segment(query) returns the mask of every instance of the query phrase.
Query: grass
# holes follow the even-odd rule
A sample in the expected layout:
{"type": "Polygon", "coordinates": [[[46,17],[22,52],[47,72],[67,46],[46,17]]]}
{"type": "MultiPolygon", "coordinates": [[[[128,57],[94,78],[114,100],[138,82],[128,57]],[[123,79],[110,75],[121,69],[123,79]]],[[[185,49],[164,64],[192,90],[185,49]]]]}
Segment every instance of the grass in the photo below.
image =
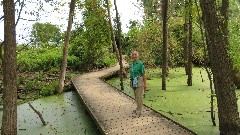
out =
{"type": "MultiPolygon", "coordinates": [[[[181,124],[200,135],[206,135],[204,134],[213,135],[219,135],[218,118],[216,100],[214,107],[217,126],[216,127],[212,126],[210,114],[210,90],[209,81],[207,77],[207,74],[205,70],[201,68],[193,68],[193,86],[187,86],[187,78],[184,68],[175,68],[170,70],[167,82],[167,90],[165,91],[161,90],[161,82],[162,84],[161,76],[161,69],[156,69],[148,70],[146,74],[148,79],[147,82],[147,91],[144,100],[144,104],[150,107],[168,117],[181,124]]],[[[124,92],[133,98],[133,92],[129,86],[129,78],[124,81],[124,88],[125,88],[124,92]]],[[[113,78],[113,79],[106,81],[110,84],[119,89],[120,89],[119,78],[113,78]]],[[[237,90],[238,97],[240,93],[240,90],[237,90]]]]}

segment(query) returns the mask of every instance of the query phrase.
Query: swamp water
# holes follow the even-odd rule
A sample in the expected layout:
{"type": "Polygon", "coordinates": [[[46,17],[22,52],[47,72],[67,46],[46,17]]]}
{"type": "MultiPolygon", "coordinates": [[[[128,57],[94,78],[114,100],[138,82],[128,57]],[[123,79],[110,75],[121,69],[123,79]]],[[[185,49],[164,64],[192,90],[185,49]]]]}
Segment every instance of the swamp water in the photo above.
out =
{"type": "MultiPolygon", "coordinates": [[[[101,134],[94,122],[89,114],[87,114],[84,108],[84,105],[80,99],[75,91],[69,91],[71,92],[66,92],[60,95],[47,97],[36,100],[31,102],[35,109],[42,113],[44,119],[48,124],[44,127],[41,121],[37,114],[33,111],[27,103],[18,105],[18,135],[61,135],[99,135],[101,134]]],[[[0,113],[0,119],[2,119],[2,110],[0,113]]]]}

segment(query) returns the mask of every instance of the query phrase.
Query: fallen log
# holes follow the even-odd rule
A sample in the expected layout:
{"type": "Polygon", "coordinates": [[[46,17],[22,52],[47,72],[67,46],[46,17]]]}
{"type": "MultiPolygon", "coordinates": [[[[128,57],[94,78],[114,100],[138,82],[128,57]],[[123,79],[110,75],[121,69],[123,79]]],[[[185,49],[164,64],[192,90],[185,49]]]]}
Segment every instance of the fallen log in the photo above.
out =
{"type": "Polygon", "coordinates": [[[41,120],[44,126],[47,125],[44,119],[43,118],[41,113],[34,108],[30,102],[28,103],[31,108],[37,113],[41,120]]]}

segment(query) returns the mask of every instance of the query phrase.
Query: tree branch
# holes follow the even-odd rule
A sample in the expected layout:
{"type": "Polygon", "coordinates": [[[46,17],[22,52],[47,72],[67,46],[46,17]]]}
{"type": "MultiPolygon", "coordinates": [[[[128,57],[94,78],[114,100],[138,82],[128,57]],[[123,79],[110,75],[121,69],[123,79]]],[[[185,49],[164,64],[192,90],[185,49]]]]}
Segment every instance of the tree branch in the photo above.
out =
{"type": "Polygon", "coordinates": [[[2,21],[4,19],[4,15],[0,17],[0,21],[2,21]]]}
{"type": "MultiPolygon", "coordinates": [[[[16,27],[18,23],[21,15],[22,9],[23,11],[24,4],[24,0],[23,0],[21,6],[18,16],[16,23],[16,27]]],[[[19,0],[19,2],[20,2],[20,1],[19,0]]]]}
{"type": "Polygon", "coordinates": [[[27,48],[30,44],[29,42],[28,44],[24,44],[22,48],[17,50],[17,54],[21,54],[19,53],[26,48],[29,49],[27,48]]]}
{"type": "Polygon", "coordinates": [[[44,126],[47,125],[43,118],[41,113],[34,108],[30,102],[28,103],[31,108],[36,112],[34,113],[37,113],[41,120],[44,126]]]}
{"type": "MultiPolygon", "coordinates": [[[[17,25],[18,21],[19,21],[20,15],[22,11],[24,3],[24,0],[23,0],[19,14],[16,25],[17,25]]],[[[4,15],[0,17],[0,21],[2,21],[4,19],[4,15]]],[[[20,4],[20,0],[18,0],[13,4],[16,5],[18,1],[20,4]]]]}

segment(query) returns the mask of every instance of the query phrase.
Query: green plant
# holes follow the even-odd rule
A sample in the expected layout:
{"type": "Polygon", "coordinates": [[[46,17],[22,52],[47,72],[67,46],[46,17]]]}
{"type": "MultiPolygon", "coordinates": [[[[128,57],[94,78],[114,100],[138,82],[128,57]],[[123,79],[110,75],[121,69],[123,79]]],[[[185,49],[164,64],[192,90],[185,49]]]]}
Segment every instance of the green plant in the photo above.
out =
{"type": "Polygon", "coordinates": [[[35,87],[35,85],[33,81],[28,81],[30,82],[27,82],[25,86],[26,90],[26,91],[30,91],[34,89],[35,87]]]}
{"type": "Polygon", "coordinates": [[[31,34],[30,36],[36,48],[43,47],[54,47],[58,46],[63,38],[63,34],[61,32],[60,28],[57,26],[50,23],[43,23],[35,22],[37,23],[33,24],[31,34]]]}
{"type": "Polygon", "coordinates": [[[57,48],[51,48],[53,49],[45,48],[40,48],[36,50],[30,49],[21,51],[18,56],[17,59],[18,70],[21,72],[30,71],[40,71],[40,70],[44,71],[48,71],[52,69],[53,68],[58,68],[60,67],[62,54],[61,47],[57,48]]]}
{"type": "Polygon", "coordinates": [[[47,72],[50,73],[59,73],[60,69],[57,67],[53,67],[47,72]]]}
{"type": "Polygon", "coordinates": [[[35,79],[35,81],[43,81],[44,79],[44,78],[41,74],[37,73],[39,74],[36,74],[35,79]]]}
{"type": "Polygon", "coordinates": [[[237,19],[231,19],[230,24],[230,37],[229,35],[230,39],[230,45],[229,50],[228,52],[232,60],[232,61],[234,68],[239,70],[240,68],[240,45],[239,47],[240,41],[239,42],[240,34],[240,26],[237,19]]]}
{"type": "Polygon", "coordinates": [[[75,77],[79,75],[80,74],[72,73],[67,73],[65,77],[66,80],[70,80],[75,77]]]}
{"type": "Polygon", "coordinates": [[[52,82],[48,85],[45,86],[41,89],[40,94],[42,96],[46,96],[53,95],[56,87],[57,87],[58,83],[58,81],[54,81],[52,82]]]}
{"type": "Polygon", "coordinates": [[[22,85],[25,84],[26,78],[23,76],[19,76],[17,83],[18,85],[22,85]]]}

